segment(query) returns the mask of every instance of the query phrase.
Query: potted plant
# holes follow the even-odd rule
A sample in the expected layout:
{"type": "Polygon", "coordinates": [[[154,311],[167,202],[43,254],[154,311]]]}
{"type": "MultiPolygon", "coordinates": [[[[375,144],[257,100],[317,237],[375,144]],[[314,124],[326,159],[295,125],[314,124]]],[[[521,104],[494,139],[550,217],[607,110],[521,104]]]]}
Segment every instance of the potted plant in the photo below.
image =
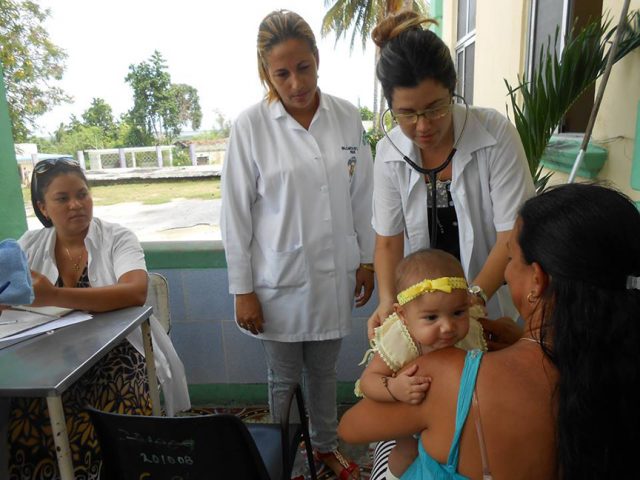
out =
{"type": "MultiPolygon", "coordinates": [[[[577,99],[603,74],[607,61],[607,45],[616,33],[616,27],[611,27],[611,20],[605,17],[594,20],[577,33],[572,30],[560,55],[557,54],[558,28],[552,45],[551,38],[546,48],[541,49],[538,67],[533,70],[530,82],[518,76],[518,85],[514,88],[505,79],[515,123],[523,144],[537,191],[544,189],[552,173],[543,173],[540,162],[552,136],[565,115],[577,99]]],[[[635,11],[628,16],[615,58],[616,62],[640,45],[640,11],[635,11]]]]}

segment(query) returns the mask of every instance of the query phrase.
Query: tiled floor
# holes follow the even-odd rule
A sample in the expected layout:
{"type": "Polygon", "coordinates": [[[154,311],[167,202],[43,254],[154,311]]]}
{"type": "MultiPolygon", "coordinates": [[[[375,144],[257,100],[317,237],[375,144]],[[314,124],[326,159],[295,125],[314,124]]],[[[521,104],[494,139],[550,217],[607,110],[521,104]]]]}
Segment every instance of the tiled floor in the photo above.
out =
{"type": "MultiPolygon", "coordinates": [[[[196,415],[201,414],[231,413],[236,415],[248,422],[260,422],[269,421],[269,412],[267,406],[238,407],[226,407],[205,406],[201,407],[194,407],[189,413],[196,415]]],[[[361,469],[361,479],[365,480],[369,479],[371,466],[371,450],[368,446],[362,445],[349,445],[341,443],[339,449],[346,457],[351,459],[360,465],[361,469]]],[[[297,479],[307,479],[309,474],[304,449],[300,448],[296,457],[293,471],[292,478],[297,479]]],[[[332,471],[319,462],[316,466],[319,480],[332,480],[337,478],[332,471]]],[[[339,408],[339,413],[344,411],[345,407],[339,408]]]]}

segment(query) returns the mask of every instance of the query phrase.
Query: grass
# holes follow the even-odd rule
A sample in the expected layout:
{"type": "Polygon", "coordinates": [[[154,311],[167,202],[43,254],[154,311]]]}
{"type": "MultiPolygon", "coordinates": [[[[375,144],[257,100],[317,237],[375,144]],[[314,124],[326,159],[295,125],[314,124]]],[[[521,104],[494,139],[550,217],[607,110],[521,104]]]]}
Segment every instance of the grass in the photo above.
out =
{"type": "MultiPolygon", "coordinates": [[[[92,197],[96,206],[104,206],[129,202],[140,202],[146,205],[167,203],[174,199],[201,199],[208,200],[220,198],[220,179],[214,179],[186,181],[136,183],[95,186],[91,188],[92,197]]],[[[28,188],[22,188],[25,204],[30,205],[30,193],[28,188]]]]}

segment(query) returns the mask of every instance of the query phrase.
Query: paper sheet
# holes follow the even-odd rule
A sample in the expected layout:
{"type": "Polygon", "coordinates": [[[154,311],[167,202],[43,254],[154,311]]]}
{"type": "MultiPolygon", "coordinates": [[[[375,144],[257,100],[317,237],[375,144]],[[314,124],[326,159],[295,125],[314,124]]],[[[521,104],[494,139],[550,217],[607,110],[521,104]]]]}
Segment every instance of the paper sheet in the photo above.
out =
{"type": "Polygon", "coordinates": [[[0,348],[16,343],[18,341],[47,332],[92,319],[92,315],[85,312],[75,311],[60,318],[53,318],[30,312],[26,312],[10,310],[5,310],[0,317],[0,348]],[[19,318],[18,322],[14,324],[3,325],[1,323],[15,318],[19,318]],[[15,333],[6,335],[4,328],[6,328],[8,332],[13,327],[15,333]],[[30,322],[25,330],[23,322],[30,322]],[[10,316],[6,314],[12,312],[10,316]]]}
{"type": "Polygon", "coordinates": [[[59,318],[73,311],[74,309],[62,307],[48,306],[39,307],[35,307],[28,305],[20,305],[12,307],[14,309],[37,313],[48,316],[53,317],[59,318]]]}
{"type": "Polygon", "coordinates": [[[12,336],[21,332],[51,321],[58,318],[46,315],[18,310],[11,309],[9,310],[4,310],[0,316],[0,339],[12,336]]]}

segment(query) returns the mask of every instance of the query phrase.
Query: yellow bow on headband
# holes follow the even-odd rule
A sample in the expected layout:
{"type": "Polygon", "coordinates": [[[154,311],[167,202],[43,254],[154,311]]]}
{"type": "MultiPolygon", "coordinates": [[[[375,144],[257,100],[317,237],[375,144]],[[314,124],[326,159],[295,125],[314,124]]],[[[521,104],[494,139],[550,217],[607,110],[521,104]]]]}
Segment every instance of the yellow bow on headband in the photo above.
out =
{"type": "Polygon", "coordinates": [[[400,305],[403,305],[423,294],[436,291],[440,291],[446,293],[451,293],[452,289],[462,289],[467,290],[468,286],[466,280],[461,277],[440,277],[442,278],[430,279],[426,279],[404,290],[397,295],[397,299],[400,305]]]}

